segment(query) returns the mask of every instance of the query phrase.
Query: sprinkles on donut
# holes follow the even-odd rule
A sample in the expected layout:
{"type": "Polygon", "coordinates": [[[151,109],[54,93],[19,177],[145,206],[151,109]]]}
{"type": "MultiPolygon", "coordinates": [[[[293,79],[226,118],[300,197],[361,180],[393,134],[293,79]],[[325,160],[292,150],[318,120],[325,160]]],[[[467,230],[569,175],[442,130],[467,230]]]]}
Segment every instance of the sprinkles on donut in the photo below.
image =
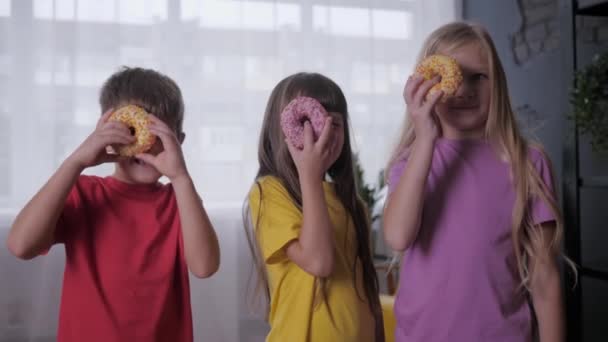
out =
{"type": "Polygon", "coordinates": [[[444,91],[440,101],[445,102],[447,98],[454,95],[461,83],[463,79],[462,73],[458,64],[454,58],[448,56],[435,54],[424,59],[416,68],[416,73],[422,76],[427,80],[429,80],[438,75],[441,75],[441,81],[430,89],[426,96],[427,101],[432,94],[438,91],[444,91]]]}
{"type": "Polygon", "coordinates": [[[134,105],[126,105],[118,109],[110,116],[109,121],[117,121],[125,124],[136,138],[134,143],[127,145],[123,145],[116,148],[119,155],[124,156],[131,157],[147,151],[152,147],[156,140],[156,136],[148,130],[149,121],[148,114],[145,110],[138,106],[134,105]]]}
{"type": "Polygon", "coordinates": [[[300,96],[293,99],[284,109],[281,114],[281,118],[280,123],[283,131],[288,140],[297,148],[302,149],[304,145],[304,122],[309,121],[313,130],[314,141],[318,139],[323,129],[328,114],[324,107],[315,99],[310,97],[300,96]]]}

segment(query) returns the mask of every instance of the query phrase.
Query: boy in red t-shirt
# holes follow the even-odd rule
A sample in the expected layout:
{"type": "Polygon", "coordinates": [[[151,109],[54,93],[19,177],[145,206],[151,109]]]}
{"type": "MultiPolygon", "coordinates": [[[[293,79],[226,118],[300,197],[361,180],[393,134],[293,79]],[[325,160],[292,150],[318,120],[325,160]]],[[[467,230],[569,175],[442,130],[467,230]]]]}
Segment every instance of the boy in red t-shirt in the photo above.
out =
{"type": "Polygon", "coordinates": [[[195,188],[185,163],[181,148],[185,136],[182,130],[184,106],[180,89],[170,78],[153,70],[137,68],[124,68],[107,79],[101,91],[100,102],[103,114],[93,132],[61,165],[55,173],[21,211],[13,223],[7,242],[10,251],[19,258],[30,259],[47,251],[55,243],[65,244],[66,258],[57,341],[193,341],[188,269],[199,278],[210,277],[219,268],[219,247],[215,232],[195,188]],[[126,104],[136,104],[152,114],[149,130],[159,138],[148,152],[128,158],[106,152],[106,147],[132,144],[135,139],[126,125],[108,120],[113,111],[126,104]],[[80,175],[85,168],[107,162],[115,162],[114,174],[104,178],[80,175]],[[163,174],[171,181],[166,185],[157,182],[163,174]]]}

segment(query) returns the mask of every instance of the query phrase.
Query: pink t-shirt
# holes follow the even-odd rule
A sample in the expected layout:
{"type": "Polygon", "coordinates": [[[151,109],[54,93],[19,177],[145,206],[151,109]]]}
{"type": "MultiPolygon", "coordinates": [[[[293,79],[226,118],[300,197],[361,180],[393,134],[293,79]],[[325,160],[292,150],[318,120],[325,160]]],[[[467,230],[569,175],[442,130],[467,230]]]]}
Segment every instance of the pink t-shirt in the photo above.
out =
{"type": "MultiPolygon", "coordinates": [[[[500,159],[490,144],[480,140],[456,140],[438,139],[435,145],[431,168],[428,178],[421,227],[416,240],[404,255],[401,268],[399,289],[395,305],[395,314],[397,319],[396,340],[400,342],[479,341],[506,342],[532,341],[532,316],[527,296],[521,289],[511,235],[512,214],[515,198],[514,187],[510,179],[510,166],[500,159]]],[[[528,156],[546,184],[552,189],[552,178],[550,166],[539,151],[530,148],[528,156]]],[[[535,223],[553,221],[554,217],[549,208],[539,198],[531,201],[530,212],[535,223]]],[[[406,160],[400,160],[391,168],[389,176],[389,192],[394,191],[406,165],[406,160]]]]}

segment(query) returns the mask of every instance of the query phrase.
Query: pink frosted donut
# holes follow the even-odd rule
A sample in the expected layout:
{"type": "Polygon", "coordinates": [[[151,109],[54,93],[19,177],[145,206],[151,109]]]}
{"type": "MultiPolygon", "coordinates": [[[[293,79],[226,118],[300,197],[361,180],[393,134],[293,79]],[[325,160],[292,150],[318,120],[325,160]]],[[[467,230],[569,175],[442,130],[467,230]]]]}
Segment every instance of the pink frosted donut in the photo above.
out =
{"type": "Polygon", "coordinates": [[[286,106],[281,114],[281,126],[285,135],[293,145],[300,149],[304,147],[304,125],[305,121],[310,121],[312,128],[315,142],[319,137],[323,129],[325,120],[328,114],[324,107],[314,98],[301,96],[295,98],[286,106]]]}

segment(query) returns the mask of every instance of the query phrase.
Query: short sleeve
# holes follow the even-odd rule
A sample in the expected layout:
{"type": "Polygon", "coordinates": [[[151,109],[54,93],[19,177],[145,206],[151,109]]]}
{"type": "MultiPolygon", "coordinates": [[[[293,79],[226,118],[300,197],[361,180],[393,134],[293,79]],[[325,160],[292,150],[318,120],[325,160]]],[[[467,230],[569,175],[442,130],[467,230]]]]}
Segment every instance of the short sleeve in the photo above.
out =
{"type": "MultiPolygon", "coordinates": [[[[536,171],[545,185],[550,192],[549,196],[555,198],[553,182],[553,176],[551,166],[549,162],[544,155],[544,154],[536,150],[531,150],[532,158],[532,162],[536,171]]],[[[534,195],[531,201],[531,213],[534,224],[541,224],[547,222],[553,221],[556,219],[548,204],[538,195],[534,195]]]]}
{"type": "Polygon", "coordinates": [[[396,190],[399,181],[405,169],[406,163],[406,159],[403,159],[396,161],[392,166],[389,171],[388,183],[388,187],[389,195],[396,190]]]}
{"type": "Polygon", "coordinates": [[[74,218],[78,215],[82,200],[81,197],[83,191],[83,187],[86,186],[87,180],[87,176],[83,176],[81,175],[70,191],[66,200],[55,229],[55,236],[53,244],[62,243],[67,243],[70,239],[72,228],[74,224],[74,218]]]}
{"type": "Polygon", "coordinates": [[[256,182],[250,192],[249,197],[249,202],[251,213],[251,219],[256,235],[257,241],[264,259],[267,264],[273,264],[285,261],[287,258],[285,250],[288,244],[294,240],[298,239],[302,224],[303,217],[301,212],[290,197],[286,189],[279,180],[273,177],[266,177],[256,182]]]}

